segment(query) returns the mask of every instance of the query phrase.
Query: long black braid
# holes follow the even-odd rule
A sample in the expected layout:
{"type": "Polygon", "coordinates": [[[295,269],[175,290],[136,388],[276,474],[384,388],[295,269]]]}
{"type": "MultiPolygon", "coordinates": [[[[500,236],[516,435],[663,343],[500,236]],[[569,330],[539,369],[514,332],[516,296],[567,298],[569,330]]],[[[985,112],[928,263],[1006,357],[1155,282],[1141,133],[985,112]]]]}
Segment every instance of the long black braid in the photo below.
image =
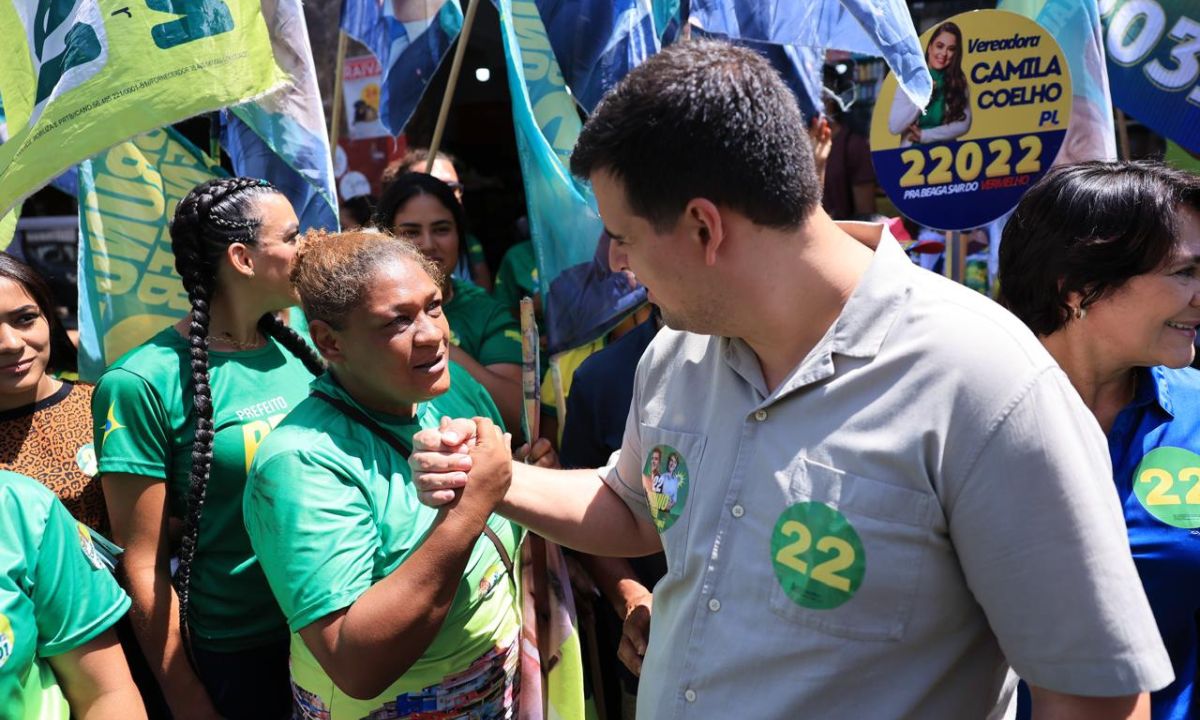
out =
{"type": "MultiPolygon", "coordinates": [[[[188,336],[195,428],[184,529],[179,554],[179,566],[175,580],[179,601],[181,636],[190,658],[192,645],[188,620],[192,563],[195,557],[207,484],[211,473],[214,432],[212,395],[209,383],[208,339],[212,298],[220,259],[233,242],[256,245],[260,222],[255,210],[256,198],[279,191],[264,180],[238,177],[212,180],[195,187],[178,205],[170,229],[176,269],[188,294],[191,307],[188,336]]],[[[297,357],[315,374],[323,372],[324,366],[318,354],[293,330],[284,325],[270,312],[258,321],[260,331],[276,340],[297,357]]]]}
{"type": "Polygon", "coordinates": [[[310,345],[293,329],[281,321],[275,314],[267,313],[262,316],[258,323],[258,327],[261,332],[277,341],[296,357],[301,360],[307,369],[314,375],[320,375],[327,369],[324,361],[316,350],[310,345]]]}

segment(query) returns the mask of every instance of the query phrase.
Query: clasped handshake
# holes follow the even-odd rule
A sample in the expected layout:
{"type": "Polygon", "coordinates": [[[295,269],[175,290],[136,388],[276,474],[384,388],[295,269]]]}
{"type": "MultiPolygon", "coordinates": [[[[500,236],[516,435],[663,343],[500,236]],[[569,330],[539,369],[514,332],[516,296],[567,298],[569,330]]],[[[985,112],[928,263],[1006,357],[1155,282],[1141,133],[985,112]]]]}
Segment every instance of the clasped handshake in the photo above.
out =
{"type": "MultiPolygon", "coordinates": [[[[438,428],[426,428],[413,436],[413,451],[409,461],[413,479],[421,502],[432,507],[446,507],[470,514],[478,519],[486,519],[502,501],[512,481],[512,463],[511,436],[487,418],[453,419],[443,417],[438,428]]],[[[527,444],[516,451],[515,458],[543,467],[558,468],[558,458],[548,441],[542,437],[530,448],[527,444]]]]}

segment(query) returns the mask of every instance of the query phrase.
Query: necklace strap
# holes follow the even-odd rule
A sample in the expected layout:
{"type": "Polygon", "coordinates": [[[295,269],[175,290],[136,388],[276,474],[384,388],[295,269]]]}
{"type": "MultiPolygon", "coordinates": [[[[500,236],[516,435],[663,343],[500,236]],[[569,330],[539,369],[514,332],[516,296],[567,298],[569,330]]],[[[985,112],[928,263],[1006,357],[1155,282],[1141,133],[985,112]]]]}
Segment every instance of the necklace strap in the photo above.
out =
{"type": "MultiPolygon", "coordinates": [[[[320,399],[369,430],[407,461],[411,454],[410,448],[405,446],[397,436],[384,428],[376,421],[360,409],[338,398],[319,390],[312,390],[311,396],[320,399]]],[[[482,531],[495,548],[514,587],[516,587],[516,578],[513,560],[497,534],[491,529],[485,520],[482,531]]]]}
{"type": "Polygon", "coordinates": [[[228,336],[210,335],[205,338],[209,343],[218,342],[231,346],[238,350],[247,350],[256,349],[262,347],[266,342],[265,338],[257,337],[252,342],[246,342],[240,341],[228,336]]]}

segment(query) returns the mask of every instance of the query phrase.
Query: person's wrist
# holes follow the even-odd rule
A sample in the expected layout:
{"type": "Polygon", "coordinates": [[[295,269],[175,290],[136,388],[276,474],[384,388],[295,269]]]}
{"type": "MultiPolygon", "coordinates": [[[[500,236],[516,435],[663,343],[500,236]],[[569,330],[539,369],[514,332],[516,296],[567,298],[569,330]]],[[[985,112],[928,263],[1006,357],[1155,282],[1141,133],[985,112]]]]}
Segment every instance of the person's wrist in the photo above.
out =
{"type": "Polygon", "coordinates": [[[619,581],[617,586],[619,601],[615,608],[623,620],[636,607],[642,604],[645,598],[650,595],[650,590],[636,580],[630,579],[624,579],[619,581]]]}
{"type": "Polygon", "coordinates": [[[481,533],[491,513],[485,512],[471,503],[464,504],[461,500],[452,507],[447,509],[443,523],[448,529],[466,536],[475,537],[481,533]]]}

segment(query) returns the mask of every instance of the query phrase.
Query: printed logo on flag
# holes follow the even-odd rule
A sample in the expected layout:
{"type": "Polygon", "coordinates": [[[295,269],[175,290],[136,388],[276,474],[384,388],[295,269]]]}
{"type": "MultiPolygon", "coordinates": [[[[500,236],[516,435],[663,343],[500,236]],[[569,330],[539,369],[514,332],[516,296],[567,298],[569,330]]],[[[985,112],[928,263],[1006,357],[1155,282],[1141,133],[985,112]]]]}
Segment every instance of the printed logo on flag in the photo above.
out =
{"type": "Polygon", "coordinates": [[[93,77],[105,66],[108,56],[108,43],[97,0],[41,0],[35,7],[19,2],[16,7],[25,28],[33,67],[37,78],[33,113],[29,122],[36,122],[52,94],[63,95],[93,77]]]}
{"type": "Polygon", "coordinates": [[[0,214],[73,164],[136,134],[268,92],[284,79],[274,59],[259,0],[134,0],[102,4],[97,0],[13,0],[0,3],[0,84],[10,138],[0,148],[0,214]]]}

